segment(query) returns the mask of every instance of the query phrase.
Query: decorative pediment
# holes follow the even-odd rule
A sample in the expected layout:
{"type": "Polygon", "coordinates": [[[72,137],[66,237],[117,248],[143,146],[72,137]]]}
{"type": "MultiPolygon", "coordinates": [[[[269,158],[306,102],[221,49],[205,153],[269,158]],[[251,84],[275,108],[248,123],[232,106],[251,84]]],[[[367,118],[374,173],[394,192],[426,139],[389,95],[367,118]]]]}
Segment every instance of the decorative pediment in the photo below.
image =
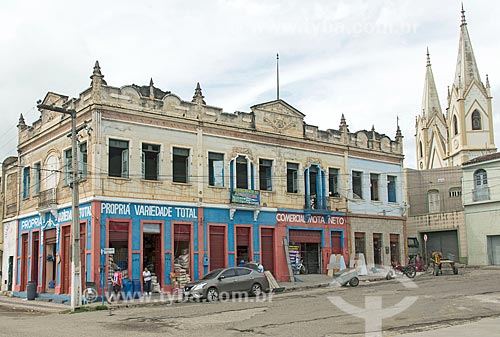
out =
{"type": "Polygon", "coordinates": [[[290,117],[300,118],[302,119],[306,116],[295,108],[284,101],[279,99],[280,100],[276,100],[268,102],[255,105],[251,107],[252,111],[255,112],[256,110],[264,112],[269,112],[274,114],[278,114],[290,117]]]}
{"type": "Polygon", "coordinates": [[[281,134],[287,134],[288,136],[299,137],[303,137],[303,124],[305,115],[284,101],[280,100],[277,100],[260,104],[251,107],[253,113],[255,117],[255,126],[257,130],[281,134]]]}

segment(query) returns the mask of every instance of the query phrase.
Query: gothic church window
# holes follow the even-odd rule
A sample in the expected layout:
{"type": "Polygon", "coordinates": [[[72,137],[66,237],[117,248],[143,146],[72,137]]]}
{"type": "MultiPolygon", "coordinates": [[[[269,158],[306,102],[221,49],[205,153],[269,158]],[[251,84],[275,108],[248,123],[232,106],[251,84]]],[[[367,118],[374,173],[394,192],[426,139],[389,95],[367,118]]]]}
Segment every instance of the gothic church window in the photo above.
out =
{"type": "Polygon", "coordinates": [[[472,115],[472,130],[481,130],[482,128],[481,122],[481,118],[480,114],[478,110],[475,110],[472,115]]]}
{"type": "Polygon", "coordinates": [[[419,145],[419,156],[420,158],[423,157],[423,150],[422,143],[420,140],[419,145]]]}
{"type": "Polygon", "coordinates": [[[458,124],[456,115],[454,115],[453,118],[453,133],[454,131],[453,135],[457,135],[458,133],[458,124]]]}

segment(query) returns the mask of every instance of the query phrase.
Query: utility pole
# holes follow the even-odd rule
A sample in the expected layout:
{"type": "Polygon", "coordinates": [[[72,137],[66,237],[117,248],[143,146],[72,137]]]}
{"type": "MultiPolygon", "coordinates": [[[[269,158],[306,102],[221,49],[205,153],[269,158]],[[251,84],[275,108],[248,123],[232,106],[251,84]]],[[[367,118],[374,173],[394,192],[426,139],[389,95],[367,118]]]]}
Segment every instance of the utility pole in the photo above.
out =
{"type": "Polygon", "coordinates": [[[81,306],[81,293],[82,295],[81,274],[80,247],[80,231],[79,200],[78,177],[77,144],[76,111],[73,109],[66,109],[43,104],[38,104],[38,108],[66,114],[71,116],[71,131],[72,153],[72,187],[73,191],[72,196],[72,244],[71,265],[72,269],[71,282],[71,310],[73,311],[81,306]]]}

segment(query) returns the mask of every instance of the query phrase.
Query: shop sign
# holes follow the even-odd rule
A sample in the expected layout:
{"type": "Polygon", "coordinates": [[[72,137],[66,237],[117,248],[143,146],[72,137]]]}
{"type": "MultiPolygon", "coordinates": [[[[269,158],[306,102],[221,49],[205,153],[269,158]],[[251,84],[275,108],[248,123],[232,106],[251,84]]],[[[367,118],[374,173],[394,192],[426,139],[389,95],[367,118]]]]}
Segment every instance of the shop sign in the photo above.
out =
{"type": "Polygon", "coordinates": [[[278,223],[295,224],[314,224],[337,225],[345,225],[345,217],[343,216],[321,215],[313,214],[307,217],[306,214],[290,213],[276,212],[276,220],[278,223]]]}
{"type": "Polygon", "coordinates": [[[260,203],[260,191],[256,190],[243,189],[237,188],[235,188],[231,190],[231,200],[230,198],[231,203],[238,203],[255,205],[259,205],[260,203]]]}
{"type": "MultiPolygon", "coordinates": [[[[57,217],[52,220],[53,216],[49,213],[48,216],[49,218],[44,222],[41,216],[37,216],[24,219],[20,220],[20,227],[21,231],[28,230],[36,229],[38,228],[49,229],[59,224],[72,221],[72,208],[68,208],[58,211],[57,217]]],[[[87,218],[91,216],[91,208],[90,204],[85,206],[79,208],[80,218],[87,218]]]]}
{"type": "Polygon", "coordinates": [[[289,253],[290,261],[292,264],[299,263],[300,261],[300,250],[299,246],[295,245],[290,245],[289,248],[289,253]]]}
{"type": "Polygon", "coordinates": [[[157,205],[141,204],[119,203],[101,202],[101,213],[109,215],[138,216],[148,217],[167,218],[196,219],[197,219],[197,213],[196,208],[190,207],[180,207],[157,205]]]}

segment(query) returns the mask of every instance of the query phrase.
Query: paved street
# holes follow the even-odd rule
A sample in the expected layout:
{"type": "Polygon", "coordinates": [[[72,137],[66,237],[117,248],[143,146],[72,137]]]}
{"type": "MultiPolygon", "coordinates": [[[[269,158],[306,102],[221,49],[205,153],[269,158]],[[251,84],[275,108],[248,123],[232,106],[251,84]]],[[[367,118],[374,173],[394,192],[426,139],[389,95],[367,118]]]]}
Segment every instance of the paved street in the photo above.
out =
{"type": "Polygon", "coordinates": [[[249,336],[255,335],[272,336],[365,336],[365,320],[346,313],[349,305],[361,308],[367,306],[368,310],[359,310],[359,316],[368,317],[368,325],[375,329],[383,312],[388,317],[382,320],[384,336],[406,335],[411,336],[464,336],[479,335],[490,336],[495,334],[500,320],[500,268],[484,268],[479,269],[461,269],[459,275],[448,274],[437,277],[426,274],[418,275],[414,282],[383,281],[363,283],[357,288],[317,288],[274,295],[271,299],[247,302],[227,301],[216,303],[188,303],[168,305],[149,305],[132,308],[122,307],[113,311],[111,316],[108,311],[102,311],[74,314],[48,314],[40,315],[0,312],[0,335],[7,336],[72,336],[249,336]]]}

